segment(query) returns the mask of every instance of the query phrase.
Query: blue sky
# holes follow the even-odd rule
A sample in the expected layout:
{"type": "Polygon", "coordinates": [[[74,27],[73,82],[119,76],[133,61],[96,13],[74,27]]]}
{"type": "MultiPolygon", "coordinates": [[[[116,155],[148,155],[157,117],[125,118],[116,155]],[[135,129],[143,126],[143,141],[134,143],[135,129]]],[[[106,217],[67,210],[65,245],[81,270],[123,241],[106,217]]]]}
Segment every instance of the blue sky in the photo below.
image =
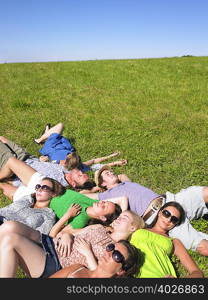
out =
{"type": "Polygon", "coordinates": [[[143,58],[158,57],[169,57],[187,55],[208,56],[208,0],[56,0],[2,0],[0,8],[0,63],[9,62],[59,61],[109,59],[143,58]]]}

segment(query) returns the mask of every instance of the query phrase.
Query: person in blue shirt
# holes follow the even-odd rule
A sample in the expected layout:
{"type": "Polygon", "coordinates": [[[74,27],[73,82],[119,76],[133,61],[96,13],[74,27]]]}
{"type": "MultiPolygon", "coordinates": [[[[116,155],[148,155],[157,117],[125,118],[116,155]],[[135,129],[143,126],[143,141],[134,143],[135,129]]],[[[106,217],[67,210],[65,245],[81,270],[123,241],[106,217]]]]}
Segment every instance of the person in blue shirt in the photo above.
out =
{"type": "MultiPolygon", "coordinates": [[[[78,167],[82,172],[86,172],[91,170],[94,171],[99,170],[103,165],[99,163],[116,156],[120,154],[119,152],[115,152],[103,157],[92,159],[88,161],[82,162],[80,157],[77,152],[75,148],[72,144],[69,139],[68,139],[62,135],[64,128],[63,122],[58,124],[50,128],[50,124],[47,124],[43,133],[40,138],[33,140],[37,144],[44,144],[39,151],[42,155],[39,159],[42,161],[46,161],[48,160],[54,163],[60,164],[64,166],[68,169],[72,169],[78,167]]],[[[119,166],[127,164],[127,160],[123,160],[115,161],[108,164],[110,166],[119,166]]]]}

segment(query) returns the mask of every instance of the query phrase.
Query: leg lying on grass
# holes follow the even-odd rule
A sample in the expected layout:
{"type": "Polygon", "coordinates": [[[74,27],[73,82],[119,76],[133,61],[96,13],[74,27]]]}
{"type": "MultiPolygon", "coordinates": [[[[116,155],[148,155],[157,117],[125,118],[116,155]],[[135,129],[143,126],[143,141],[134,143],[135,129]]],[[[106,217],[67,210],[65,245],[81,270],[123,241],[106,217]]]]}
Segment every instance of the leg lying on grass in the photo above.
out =
{"type": "Polygon", "coordinates": [[[0,180],[5,179],[5,174],[9,174],[9,173],[13,175],[14,174],[26,185],[28,184],[32,175],[37,172],[32,168],[25,163],[13,157],[10,157],[7,161],[6,163],[0,171],[0,180]]]}
{"type": "Polygon", "coordinates": [[[8,183],[0,183],[0,188],[5,196],[9,198],[11,201],[13,198],[13,196],[17,189],[18,188],[8,183]]]}
{"type": "Polygon", "coordinates": [[[33,140],[38,144],[42,144],[41,143],[45,142],[52,133],[62,134],[64,127],[65,126],[61,123],[58,123],[58,124],[47,130],[40,138],[36,139],[33,140]]]}

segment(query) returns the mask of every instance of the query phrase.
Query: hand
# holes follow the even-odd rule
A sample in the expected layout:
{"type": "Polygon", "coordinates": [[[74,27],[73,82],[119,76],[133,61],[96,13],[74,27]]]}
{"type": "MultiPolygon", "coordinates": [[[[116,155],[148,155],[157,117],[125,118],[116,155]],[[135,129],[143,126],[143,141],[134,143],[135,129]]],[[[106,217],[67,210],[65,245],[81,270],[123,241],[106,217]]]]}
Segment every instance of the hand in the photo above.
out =
{"type": "Polygon", "coordinates": [[[74,247],[77,251],[85,256],[92,252],[92,249],[90,244],[86,242],[83,238],[79,237],[78,239],[77,237],[74,243],[74,247]]]}
{"type": "Polygon", "coordinates": [[[169,274],[165,276],[163,277],[165,278],[176,278],[176,277],[169,274]]]}
{"type": "Polygon", "coordinates": [[[79,204],[73,203],[70,207],[67,212],[67,214],[69,218],[77,216],[81,211],[82,208],[79,204]]]}
{"type": "Polygon", "coordinates": [[[39,159],[41,162],[45,162],[49,161],[49,160],[48,156],[40,156],[39,159]]]}
{"type": "Polygon", "coordinates": [[[65,167],[67,166],[66,160],[60,160],[59,164],[65,167]]]}
{"type": "Polygon", "coordinates": [[[126,165],[128,161],[125,159],[120,160],[115,162],[114,161],[115,165],[119,166],[126,165]]]}
{"type": "Polygon", "coordinates": [[[7,144],[9,140],[3,136],[0,136],[0,140],[2,143],[7,144]]]}
{"type": "Polygon", "coordinates": [[[67,233],[62,233],[57,235],[59,238],[58,237],[57,247],[57,251],[62,257],[66,257],[70,255],[73,242],[73,236],[67,233]]]}
{"type": "Polygon", "coordinates": [[[119,151],[115,151],[117,152],[114,152],[109,156],[114,157],[120,155],[122,153],[119,151]]]}

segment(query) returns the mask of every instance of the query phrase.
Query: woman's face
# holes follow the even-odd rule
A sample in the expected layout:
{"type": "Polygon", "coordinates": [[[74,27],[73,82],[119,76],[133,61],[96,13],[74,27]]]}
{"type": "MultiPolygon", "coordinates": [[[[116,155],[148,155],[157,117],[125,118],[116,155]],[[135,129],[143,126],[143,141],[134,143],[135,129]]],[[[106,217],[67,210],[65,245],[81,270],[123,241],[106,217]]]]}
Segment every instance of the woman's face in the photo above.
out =
{"type": "Polygon", "coordinates": [[[168,231],[175,227],[177,224],[178,223],[177,220],[179,221],[180,217],[180,213],[177,208],[176,208],[172,206],[168,206],[163,209],[163,210],[159,212],[158,221],[160,225],[164,230],[168,231]]]}
{"type": "MultiPolygon", "coordinates": [[[[108,273],[114,274],[114,275],[118,272],[122,270],[122,263],[120,263],[116,262],[113,258],[113,251],[105,251],[104,255],[101,258],[98,263],[99,263],[100,266],[102,266],[102,270],[106,271],[108,273]]],[[[115,249],[113,250],[118,250],[123,256],[125,260],[128,258],[128,251],[126,247],[121,243],[117,242],[119,243],[115,243],[115,249]]]]}
{"type": "Polygon", "coordinates": [[[95,202],[93,204],[93,209],[94,213],[98,216],[104,216],[108,214],[111,214],[115,212],[115,204],[109,201],[105,201],[99,200],[101,201],[95,202]]]}
{"type": "Polygon", "coordinates": [[[42,180],[40,184],[41,185],[36,185],[36,200],[39,201],[44,201],[49,200],[53,197],[55,196],[55,192],[54,194],[52,183],[48,180],[42,180]]]}
{"type": "Polygon", "coordinates": [[[115,230],[126,232],[132,231],[133,218],[132,214],[128,211],[123,211],[118,218],[113,221],[112,226],[114,229],[115,230]]]}

